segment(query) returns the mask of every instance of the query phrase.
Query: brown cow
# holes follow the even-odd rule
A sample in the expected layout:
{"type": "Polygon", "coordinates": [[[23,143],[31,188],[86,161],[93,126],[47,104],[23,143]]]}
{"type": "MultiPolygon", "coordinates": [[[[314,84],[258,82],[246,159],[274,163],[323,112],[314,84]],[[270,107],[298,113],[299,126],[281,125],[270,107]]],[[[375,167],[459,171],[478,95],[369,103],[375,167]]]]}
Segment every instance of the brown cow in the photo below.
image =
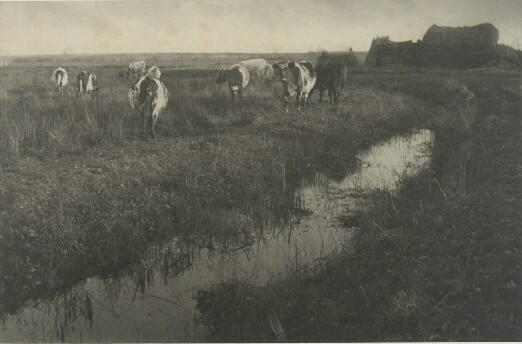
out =
{"type": "Polygon", "coordinates": [[[316,65],[317,81],[312,92],[317,89],[319,92],[319,102],[322,102],[323,98],[323,92],[328,89],[329,101],[331,104],[335,104],[339,103],[340,97],[340,91],[344,86],[347,71],[347,67],[340,63],[328,62],[316,65]]]}

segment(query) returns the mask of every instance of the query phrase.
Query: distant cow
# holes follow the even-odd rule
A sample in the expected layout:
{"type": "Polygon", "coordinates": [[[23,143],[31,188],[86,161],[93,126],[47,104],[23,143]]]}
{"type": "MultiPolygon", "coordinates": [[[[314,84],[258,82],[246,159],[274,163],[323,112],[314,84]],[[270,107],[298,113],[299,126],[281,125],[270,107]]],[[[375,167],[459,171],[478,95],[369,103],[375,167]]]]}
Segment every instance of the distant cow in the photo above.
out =
{"type": "Polygon", "coordinates": [[[143,125],[143,137],[147,137],[147,129],[150,128],[153,139],[156,137],[156,133],[155,126],[160,113],[166,108],[168,101],[168,93],[167,89],[160,79],[147,75],[142,77],[130,88],[128,95],[130,104],[132,108],[141,114],[141,118],[143,125]]]}
{"type": "Polygon", "coordinates": [[[228,84],[232,99],[237,95],[241,98],[243,89],[248,85],[250,78],[250,74],[247,69],[244,65],[237,64],[232,66],[228,69],[224,69],[220,71],[216,79],[216,83],[222,83],[227,82],[228,84]]]}
{"type": "Polygon", "coordinates": [[[283,62],[275,63],[273,66],[276,77],[282,82],[285,102],[287,113],[289,105],[290,96],[295,96],[297,104],[298,111],[301,111],[301,106],[306,107],[309,94],[312,90],[316,82],[316,75],[314,67],[310,62],[304,61],[298,62],[288,62],[290,63],[283,62]]]}
{"type": "Polygon", "coordinates": [[[145,74],[146,72],[146,63],[143,61],[137,61],[129,64],[127,74],[127,78],[129,78],[132,76],[135,78],[139,78],[145,74]]]}
{"type": "Polygon", "coordinates": [[[259,58],[255,58],[257,59],[252,59],[246,60],[239,62],[239,65],[243,66],[247,69],[250,74],[250,78],[256,78],[263,81],[268,82],[272,80],[273,76],[273,67],[265,59],[259,58]]]}
{"type": "Polygon", "coordinates": [[[323,91],[328,90],[329,101],[331,104],[335,103],[336,105],[339,101],[340,95],[340,91],[344,86],[347,71],[347,67],[345,65],[338,63],[329,62],[327,63],[321,63],[316,66],[317,79],[316,83],[312,92],[317,89],[319,91],[320,103],[323,99],[323,91]]]}
{"type": "Polygon", "coordinates": [[[56,83],[56,90],[59,94],[63,95],[64,89],[68,82],[68,75],[65,69],[64,69],[60,67],[56,69],[55,69],[52,75],[52,79],[50,79],[56,83]]]}
{"type": "Polygon", "coordinates": [[[81,71],[77,77],[77,95],[79,96],[86,95],[90,95],[94,96],[99,89],[97,78],[95,74],[87,71],[81,71]]]}
{"type": "Polygon", "coordinates": [[[155,66],[151,66],[147,71],[147,76],[148,76],[152,78],[160,79],[161,77],[161,72],[159,68],[160,67],[155,66]]]}

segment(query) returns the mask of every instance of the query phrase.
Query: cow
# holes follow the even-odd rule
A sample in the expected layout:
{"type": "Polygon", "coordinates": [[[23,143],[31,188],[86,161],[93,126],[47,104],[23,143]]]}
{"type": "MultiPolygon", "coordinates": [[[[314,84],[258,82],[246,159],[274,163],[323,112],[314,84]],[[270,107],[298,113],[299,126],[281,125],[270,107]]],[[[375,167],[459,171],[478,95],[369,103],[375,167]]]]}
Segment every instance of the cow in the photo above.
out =
{"type": "Polygon", "coordinates": [[[137,61],[129,64],[127,74],[127,79],[128,79],[132,76],[135,78],[139,78],[145,74],[146,72],[146,65],[145,61],[137,61]]]}
{"type": "Polygon", "coordinates": [[[77,96],[79,97],[83,95],[90,95],[94,97],[99,89],[97,78],[95,74],[87,71],[81,71],[77,77],[77,96]]]}
{"type": "Polygon", "coordinates": [[[316,65],[317,81],[310,95],[317,89],[319,92],[319,102],[322,102],[323,98],[323,92],[328,89],[329,104],[339,103],[340,97],[340,91],[344,86],[347,70],[347,68],[344,64],[331,62],[321,63],[316,65]]]}
{"type": "Polygon", "coordinates": [[[268,63],[265,59],[259,58],[251,59],[242,61],[237,64],[243,66],[247,69],[250,74],[250,78],[256,78],[268,84],[272,80],[274,71],[272,65],[268,63]]]}
{"type": "Polygon", "coordinates": [[[250,74],[247,69],[244,65],[237,64],[232,66],[228,69],[221,69],[216,79],[216,84],[227,82],[228,84],[232,99],[237,95],[242,98],[242,92],[244,88],[248,85],[250,78],[250,74]]]}
{"type": "Polygon", "coordinates": [[[59,94],[63,95],[65,86],[67,85],[68,81],[68,75],[65,69],[60,67],[54,70],[51,80],[55,82],[56,84],[56,90],[59,94]]]}
{"type": "Polygon", "coordinates": [[[298,111],[301,111],[301,106],[306,107],[308,101],[308,97],[316,82],[316,73],[312,63],[305,61],[301,61],[297,62],[281,62],[273,64],[274,71],[283,86],[284,97],[286,108],[286,112],[288,112],[290,96],[295,96],[297,104],[298,111]]]}
{"type": "Polygon", "coordinates": [[[160,67],[155,66],[151,66],[147,71],[146,75],[152,78],[160,79],[161,77],[161,72],[159,68],[160,67]]]}
{"type": "MultiPolygon", "coordinates": [[[[156,138],[156,131],[155,129],[157,120],[161,112],[166,108],[168,101],[168,90],[160,79],[155,77],[152,74],[143,76],[133,85],[129,91],[128,95],[130,106],[136,111],[140,113],[143,127],[143,137],[146,139],[148,127],[150,131],[153,138],[156,138]]],[[[159,68],[157,70],[159,73],[159,68]]]]}

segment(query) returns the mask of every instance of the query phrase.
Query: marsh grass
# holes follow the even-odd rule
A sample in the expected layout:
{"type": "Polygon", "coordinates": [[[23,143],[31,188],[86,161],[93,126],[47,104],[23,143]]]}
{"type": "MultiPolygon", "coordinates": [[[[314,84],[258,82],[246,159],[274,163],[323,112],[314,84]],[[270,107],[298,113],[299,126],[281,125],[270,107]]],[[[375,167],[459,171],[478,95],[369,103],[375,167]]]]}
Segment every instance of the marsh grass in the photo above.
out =
{"type": "Polygon", "coordinates": [[[378,191],[369,198],[366,214],[357,221],[360,229],[352,239],[352,251],[333,257],[317,271],[300,275],[262,287],[256,287],[243,283],[227,283],[199,293],[198,302],[202,322],[210,329],[209,340],[276,341],[283,332],[287,341],[399,341],[466,340],[519,340],[521,332],[515,318],[521,308],[517,302],[519,289],[520,260],[520,219],[514,197],[515,166],[520,160],[520,144],[513,143],[520,137],[518,111],[520,105],[519,84],[503,81],[504,88],[475,87],[477,99],[475,105],[453,96],[461,87],[452,80],[434,83],[444,88],[432,92],[446,96],[446,106],[437,106],[438,99],[429,100],[434,105],[429,127],[435,132],[432,167],[412,178],[401,178],[399,191],[395,193],[378,191]],[[273,314],[277,315],[276,327],[273,314]]]}
{"type": "MultiPolygon", "coordinates": [[[[187,234],[209,244],[219,242],[221,246],[238,247],[245,244],[238,237],[255,237],[274,230],[299,215],[300,205],[294,191],[319,173],[338,180],[356,165],[355,152],[387,138],[424,126],[432,107],[406,93],[370,86],[346,89],[340,106],[318,105],[315,99],[305,111],[286,114],[275,90],[253,83],[241,100],[232,102],[225,87],[216,86],[212,74],[165,80],[170,96],[169,106],[159,118],[158,140],[145,141],[139,138],[140,121],[127,104],[127,81],[119,79],[116,69],[103,68],[97,74],[104,82],[98,99],[76,98],[70,87],[65,97],[54,95],[45,70],[12,69],[0,87],[9,97],[0,99],[0,147],[2,182],[0,186],[0,270],[5,278],[0,281],[1,312],[13,312],[27,300],[42,297],[50,297],[89,276],[109,276],[139,261],[140,256],[152,243],[187,234]]],[[[278,328],[276,318],[272,317],[274,328],[278,328]]]]}

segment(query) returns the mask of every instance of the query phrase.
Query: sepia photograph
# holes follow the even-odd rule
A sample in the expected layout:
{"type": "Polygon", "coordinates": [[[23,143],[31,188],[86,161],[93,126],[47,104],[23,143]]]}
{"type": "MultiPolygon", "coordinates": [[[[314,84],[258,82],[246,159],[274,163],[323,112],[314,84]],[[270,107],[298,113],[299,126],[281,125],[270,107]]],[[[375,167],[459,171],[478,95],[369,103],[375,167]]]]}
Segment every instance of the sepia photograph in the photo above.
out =
{"type": "Polygon", "coordinates": [[[0,343],[317,342],[522,342],[522,0],[305,0],[0,1],[0,343]]]}

